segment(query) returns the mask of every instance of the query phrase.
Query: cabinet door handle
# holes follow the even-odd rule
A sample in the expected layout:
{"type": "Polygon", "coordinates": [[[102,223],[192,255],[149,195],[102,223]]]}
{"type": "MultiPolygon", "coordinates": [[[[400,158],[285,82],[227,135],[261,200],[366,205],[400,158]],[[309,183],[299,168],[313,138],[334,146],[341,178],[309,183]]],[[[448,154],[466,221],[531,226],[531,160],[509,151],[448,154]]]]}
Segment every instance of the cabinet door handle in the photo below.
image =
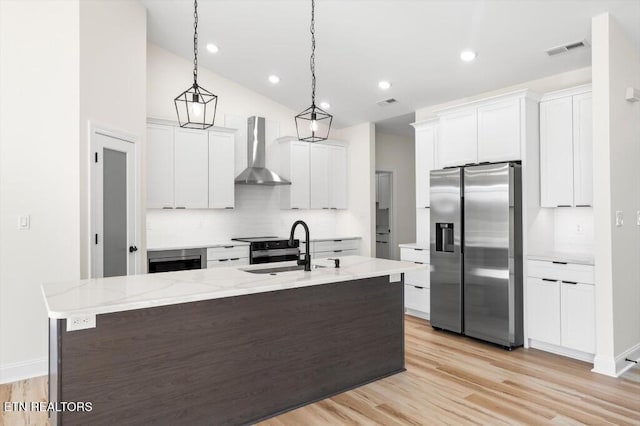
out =
{"type": "Polygon", "coordinates": [[[591,205],[587,204],[579,204],[581,205],[576,205],[576,207],[592,207],[591,205]]]}
{"type": "Polygon", "coordinates": [[[339,239],[337,240],[333,240],[333,242],[340,242],[344,241],[339,239]]]}
{"type": "Polygon", "coordinates": [[[413,262],[416,264],[421,264],[421,265],[425,263],[417,261],[416,261],[413,262]]]}
{"type": "Polygon", "coordinates": [[[230,261],[235,261],[239,260],[239,258],[231,258],[230,261]]]}
{"type": "Polygon", "coordinates": [[[229,249],[235,247],[232,245],[229,246],[225,246],[222,248],[229,249]]]}
{"type": "Polygon", "coordinates": [[[337,253],[341,252],[344,250],[335,250],[332,252],[337,253]]]}
{"type": "Polygon", "coordinates": [[[557,280],[545,278],[542,278],[542,281],[551,282],[557,282],[557,280]]]}
{"type": "Polygon", "coordinates": [[[415,251],[422,251],[425,249],[418,248],[414,248],[415,251]]]}
{"type": "Polygon", "coordinates": [[[557,205],[557,207],[561,208],[570,207],[572,206],[570,205],[557,205]]]}
{"type": "Polygon", "coordinates": [[[552,261],[553,264],[566,265],[567,263],[568,262],[558,261],[552,261]]]}
{"type": "Polygon", "coordinates": [[[224,262],[230,260],[228,259],[218,259],[219,262],[224,262]]]}
{"type": "Polygon", "coordinates": [[[569,281],[562,280],[562,283],[574,285],[575,285],[579,284],[577,282],[569,281]]]}
{"type": "Polygon", "coordinates": [[[173,209],[173,207],[162,207],[162,209],[173,209]]]}
{"type": "Polygon", "coordinates": [[[225,207],[225,209],[234,209],[234,207],[228,206],[229,207],[225,207]]]}
{"type": "Polygon", "coordinates": [[[186,209],[186,207],[180,206],[178,207],[174,207],[177,209],[186,209]]]}
{"type": "Polygon", "coordinates": [[[292,210],[297,210],[300,208],[298,207],[291,207],[292,210]]]}
{"type": "Polygon", "coordinates": [[[414,286],[414,288],[421,290],[422,290],[425,288],[421,286],[414,286]]]}

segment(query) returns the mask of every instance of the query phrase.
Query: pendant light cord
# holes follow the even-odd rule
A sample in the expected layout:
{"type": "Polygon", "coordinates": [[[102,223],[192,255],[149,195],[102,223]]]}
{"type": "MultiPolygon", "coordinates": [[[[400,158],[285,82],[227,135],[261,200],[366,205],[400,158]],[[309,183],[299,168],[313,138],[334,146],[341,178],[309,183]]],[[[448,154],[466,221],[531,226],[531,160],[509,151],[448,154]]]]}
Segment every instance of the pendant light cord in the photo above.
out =
{"type": "Polygon", "coordinates": [[[198,12],[197,10],[198,4],[197,0],[194,0],[194,35],[193,39],[194,57],[194,66],[193,71],[194,83],[194,87],[197,87],[198,65],[198,34],[197,30],[198,24],[198,12]]]}
{"type": "Polygon", "coordinates": [[[311,23],[310,27],[311,37],[311,44],[312,50],[310,60],[310,66],[312,78],[312,106],[315,106],[316,81],[315,70],[315,50],[316,46],[315,35],[315,0],[311,0],[311,6],[312,4],[311,13],[311,23]]]}

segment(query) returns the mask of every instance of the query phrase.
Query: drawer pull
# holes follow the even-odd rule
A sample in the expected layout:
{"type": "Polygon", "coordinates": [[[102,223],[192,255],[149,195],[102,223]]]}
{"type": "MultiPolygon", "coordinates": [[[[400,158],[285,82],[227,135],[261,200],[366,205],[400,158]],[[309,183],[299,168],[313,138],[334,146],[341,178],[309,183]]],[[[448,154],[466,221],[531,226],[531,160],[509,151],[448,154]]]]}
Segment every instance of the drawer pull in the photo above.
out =
{"type": "Polygon", "coordinates": [[[553,265],[554,264],[566,265],[567,263],[568,262],[556,261],[552,261],[553,265]]]}
{"type": "Polygon", "coordinates": [[[332,252],[337,253],[341,252],[344,250],[335,250],[332,252]]]}
{"type": "Polygon", "coordinates": [[[224,208],[226,209],[234,209],[234,207],[228,206],[226,207],[224,208]]]}
{"type": "Polygon", "coordinates": [[[587,204],[578,204],[580,205],[576,205],[576,207],[592,207],[591,205],[587,204]]]}
{"type": "Polygon", "coordinates": [[[421,290],[422,290],[425,288],[421,286],[414,286],[414,288],[421,290]]]}
{"type": "Polygon", "coordinates": [[[344,241],[339,239],[337,240],[333,240],[333,242],[340,242],[344,241]]]}
{"type": "Polygon", "coordinates": [[[236,261],[240,259],[241,258],[231,258],[230,261],[236,261]]]}
{"type": "Polygon", "coordinates": [[[229,261],[229,259],[218,259],[219,262],[222,262],[229,261]]]}
{"type": "Polygon", "coordinates": [[[551,282],[557,282],[557,280],[545,278],[542,278],[542,281],[551,282]]]}
{"type": "Polygon", "coordinates": [[[425,249],[418,248],[414,248],[415,251],[422,251],[425,249]]]}
{"type": "Polygon", "coordinates": [[[575,285],[579,284],[577,282],[569,281],[562,280],[562,283],[574,285],[575,285]]]}
{"type": "Polygon", "coordinates": [[[178,206],[180,207],[174,207],[177,209],[186,209],[186,207],[182,206],[178,206]]]}
{"type": "Polygon", "coordinates": [[[424,264],[424,262],[414,261],[415,264],[424,264]]]}
{"type": "Polygon", "coordinates": [[[223,246],[223,248],[227,249],[235,247],[232,245],[230,246],[223,246]]]}
{"type": "Polygon", "coordinates": [[[173,207],[162,207],[162,209],[173,209],[173,207]]]}
{"type": "Polygon", "coordinates": [[[562,208],[567,207],[571,207],[571,205],[557,205],[557,207],[562,208]]]}

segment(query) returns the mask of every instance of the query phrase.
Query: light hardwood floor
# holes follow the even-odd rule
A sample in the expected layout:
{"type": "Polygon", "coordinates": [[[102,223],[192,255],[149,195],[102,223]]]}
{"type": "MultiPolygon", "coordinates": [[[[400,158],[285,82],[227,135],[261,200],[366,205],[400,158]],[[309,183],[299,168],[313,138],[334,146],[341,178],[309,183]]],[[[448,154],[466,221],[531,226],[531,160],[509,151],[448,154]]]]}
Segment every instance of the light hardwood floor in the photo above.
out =
{"type": "MultiPolygon", "coordinates": [[[[640,425],[640,367],[635,367],[619,380],[591,373],[589,364],[531,349],[519,349],[509,352],[497,347],[451,334],[432,330],[428,322],[411,317],[406,317],[406,372],[376,382],[293,411],[261,423],[260,426],[293,425],[313,425],[372,424],[395,425],[472,424],[498,425],[503,424],[590,424],[640,425]]],[[[46,401],[46,377],[0,386],[0,401],[46,401]]],[[[46,416],[38,413],[7,414],[0,411],[0,425],[46,425],[46,416]]]]}

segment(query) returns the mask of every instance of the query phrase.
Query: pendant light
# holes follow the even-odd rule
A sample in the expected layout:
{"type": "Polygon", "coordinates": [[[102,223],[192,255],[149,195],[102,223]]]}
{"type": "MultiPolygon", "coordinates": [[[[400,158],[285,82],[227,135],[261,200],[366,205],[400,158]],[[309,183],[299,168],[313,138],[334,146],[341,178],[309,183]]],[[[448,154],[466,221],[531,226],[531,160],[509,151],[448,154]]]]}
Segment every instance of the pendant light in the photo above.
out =
{"type": "Polygon", "coordinates": [[[310,142],[316,142],[326,140],[328,137],[333,116],[315,105],[316,84],[315,67],[315,49],[316,45],[315,36],[315,0],[311,0],[311,24],[310,28],[311,36],[311,48],[310,66],[312,81],[311,106],[299,114],[295,117],[296,127],[299,140],[310,142]]]}
{"type": "Polygon", "coordinates": [[[198,1],[194,0],[194,27],[193,48],[194,52],[193,73],[193,85],[179,95],[174,100],[179,123],[181,127],[199,129],[205,129],[211,127],[214,123],[217,104],[217,96],[197,84],[198,71],[198,34],[197,30],[198,24],[198,1]]]}

